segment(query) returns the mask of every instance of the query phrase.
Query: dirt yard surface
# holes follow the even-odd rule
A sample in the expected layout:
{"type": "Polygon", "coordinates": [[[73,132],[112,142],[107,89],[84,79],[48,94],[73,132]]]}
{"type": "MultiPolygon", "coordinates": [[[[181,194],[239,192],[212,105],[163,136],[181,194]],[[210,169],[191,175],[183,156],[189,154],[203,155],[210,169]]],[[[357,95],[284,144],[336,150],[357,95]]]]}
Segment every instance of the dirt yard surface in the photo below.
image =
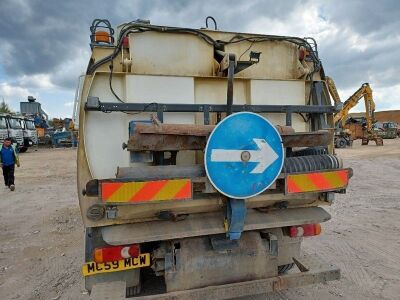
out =
{"type": "MultiPolygon", "coordinates": [[[[83,258],[83,229],[77,202],[75,151],[70,149],[55,150],[51,149],[41,150],[20,155],[22,166],[16,172],[16,191],[12,192],[3,187],[0,188],[0,299],[88,299],[80,272],[80,268],[83,258]]],[[[340,267],[342,271],[342,277],[340,281],[295,289],[267,295],[267,299],[399,299],[400,287],[400,139],[384,141],[385,147],[367,146],[360,146],[360,141],[356,141],[353,148],[338,151],[346,166],[355,169],[347,194],[337,196],[333,206],[327,208],[333,219],[323,225],[322,236],[305,239],[304,250],[340,267]]],[[[252,297],[249,299],[266,299],[265,295],[252,297]]]]}

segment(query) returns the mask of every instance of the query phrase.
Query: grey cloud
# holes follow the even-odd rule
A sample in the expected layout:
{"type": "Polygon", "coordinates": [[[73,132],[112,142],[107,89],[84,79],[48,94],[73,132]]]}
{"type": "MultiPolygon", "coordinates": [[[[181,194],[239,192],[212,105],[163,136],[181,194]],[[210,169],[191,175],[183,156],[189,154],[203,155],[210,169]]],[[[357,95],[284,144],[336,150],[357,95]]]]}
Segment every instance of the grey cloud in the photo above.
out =
{"type": "Polygon", "coordinates": [[[352,28],[356,31],[363,35],[377,34],[383,31],[387,33],[396,28],[400,23],[400,1],[394,0],[367,1],[363,0],[341,1],[325,1],[321,12],[327,19],[335,23],[341,24],[352,28]]]}
{"type": "Polygon", "coordinates": [[[378,41],[373,41],[371,45],[363,51],[351,48],[347,43],[339,38],[328,44],[321,44],[320,51],[320,55],[322,58],[326,72],[335,78],[339,86],[343,88],[347,88],[369,81],[374,84],[378,84],[382,87],[394,85],[399,83],[398,76],[387,76],[390,69],[396,69],[397,75],[400,71],[400,66],[398,63],[400,56],[400,41],[396,39],[382,47],[378,41]]]}
{"type": "Polygon", "coordinates": [[[321,5],[320,14],[327,20],[336,25],[339,30],[340,34],[324,41],[320,46],[320,55],[324,61],[325,70],[336,79],[338,86],[344,89],[356,86],[364,82],[368,81],[373,85],[378,85],[381,87],[389,87],[400,83],[396,75],[400,72],[400,65],[398,61],[400,57],[400,35],[397,30],[400,26],[400,1],[394,1],[384,0],[382,1],[326,1],[321,5]],[[364,51],[354,48],[345,39],[346,32],[350,32],[356,34],[361,42],[366,42],[368,46],[364,51]]]}
{"type": "Polygon", "coordinates": [[[204,18],[208,15],[215,16],[221,28],[228,30],[239,30],[248,20],[261,13],[271,15],[276,15],[281,11],[288,11],[290,4],[271,1],[244,2],[239,0],[222,2],[214,1],[186,1],[182,0],[168,1],[81,1],[77,0],[63,1],[42,0],[22,1],[5,0],[0,2],[0,39],[5,43],[0,49],[0,62],[8,75],[13,76],[29,75],[41,73],[52,74],[52,81],[64,87],[73,87],[77,77],[86,66],[82,65],[80,70],[71,71],[67,74],[60,74],[59,70],[63,68],[63,64],[74,59],[79,53],[77,49],[88,48],[89,40],[89,27],[93,18],[109,18],[114,26],[123,22],[138,18],[149,18],[159,24],[166,25],[199,27],[204,26],[204,18]]]}
{"type": "MultiPolygon", "coordinates": [[[[93,18],[108,18],[113,26],[138,18],[148,18],[155,24],[195,27],[203,27],[205,16],[210,15],[215,16],[220,29],[230,31],[242,31],[250,21],[264,17],[279,20],[288,20],[291,13],[296,10],[306,10],[311,5],[318,4],[320,17],[332,23],[341,31],[350,30],[371,41],[371,46],[363,52],[353,48],[339,35],[326,40],[319,44],[320,55],[323,61],[326,72],[334,77],[339,87],[344,89],[355,86],[366,81],[388,87],[398,83],[397,75],[400,71],[400,66],[396,60],[399,56],[400,42],[398,31],[400,19],[400,1],[277,1],[218,1],[214,0],[196,1],[177,0],[173,1],[135,1],[121,0],[117,1],[73,0],[66,1],[38,0],[25,1],[1,0],[0,5],[0,38],[3,44],[0,44],[0,63],[9,77],[17,77],[22,75],[49,74],[53,83],[64,88],[74,89],[79,74],[86,68],[85,49],[89,50],[89,27],[93,18]],[[76,64],[83,61],[82,65],[76,64]]],[[[274,34],[269,28],[261,28],[264,32],[274,34]]]]}
{"type": "Polygon", "coordinates": [[[71,42],[72,35],[71,33],[76,31],[76,22],[72,19],[62,21],[59,17],[62,12],[70,12],[73,18],[71,7],[68,7],[68,1],[57,3],[54,1],[43,2],[37,1],[27,2],[23,5],[16,1],[6,1],[1,4],[0,11],[3,11],[0,21],[0,28],[4,29],[0,32],[0,38],[11,46],[8,54],[2,62],[8,74],[13,75],[41,73],[52,71],[59,61],[63,59],[64,55],[69,56],[68,49],[68,43],[71,42]],[[61,37],[64,30],[65,39],[61,37]],[[59,52],[63,49],[67,50],[59,52]]]}

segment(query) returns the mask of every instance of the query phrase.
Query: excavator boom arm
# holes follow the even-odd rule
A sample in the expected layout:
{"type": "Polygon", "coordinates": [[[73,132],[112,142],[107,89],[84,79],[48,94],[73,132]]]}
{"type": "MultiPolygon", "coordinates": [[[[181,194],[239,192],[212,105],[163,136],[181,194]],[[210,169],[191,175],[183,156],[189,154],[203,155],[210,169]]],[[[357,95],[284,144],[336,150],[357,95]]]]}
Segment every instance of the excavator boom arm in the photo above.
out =
{"type": "Polygon", "coordinates": [[[327,76],[325,77],[328,90],[334,101],[336,107],[340,107],[341,110],[343,105],[340,99],[334,80],[330,77],[327,76]]]}
{"type": "Polygon", "coordinates": [[[334,123],[341,122],[343,126],[351,109],[358,104],[361,99],[364,98],[366,111],[367,129],[368,132],[372,132],[372,125],[374,117],[375,105],[372,95],[372,90],[368,83],[364,83],[357,91],[344,102],[343,107],[334,117],[334,123]]]}

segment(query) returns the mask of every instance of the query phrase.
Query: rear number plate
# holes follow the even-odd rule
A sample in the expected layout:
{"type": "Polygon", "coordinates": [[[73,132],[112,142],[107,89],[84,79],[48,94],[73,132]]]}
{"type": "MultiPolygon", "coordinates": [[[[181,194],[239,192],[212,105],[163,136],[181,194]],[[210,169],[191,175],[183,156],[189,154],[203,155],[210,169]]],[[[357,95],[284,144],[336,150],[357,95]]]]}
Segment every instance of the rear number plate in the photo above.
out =
{"type": "Polygon", "coordinates": [[[85,263],[82,268],[82,272],[83,276],[88,276],[103,273],[107,273],[128,270],[133,269],[150,266],[150,253],[144,253],[135,258],[129,258],[122,260],[110,262],[101,263],[91,262],[85,263]]]}

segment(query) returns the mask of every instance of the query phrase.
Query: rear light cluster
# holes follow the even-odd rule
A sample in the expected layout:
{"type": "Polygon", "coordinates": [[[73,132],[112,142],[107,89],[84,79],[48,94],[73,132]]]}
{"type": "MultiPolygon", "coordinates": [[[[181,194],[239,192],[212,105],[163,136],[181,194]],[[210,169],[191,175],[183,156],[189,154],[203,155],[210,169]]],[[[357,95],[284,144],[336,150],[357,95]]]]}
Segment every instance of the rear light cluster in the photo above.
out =
{"type": "Polygon", "coordinates": [[[134,245],[120,246],[116,246],[99,248],[95,248],[93,258],[94,256],[94,261],[98,263],[109,262],[120,260],[133,257],[138,257],[140,253],[140,250],[139,245],[135,244],[134,245]]]}
{"type": "Polygon", "coordinates": [[[312,236],[319,235],[321,232],[321,225],[318,223],[314,224],[308,224],[293,226],[289,227],[289,236],[291,237],[295,237],[312,236]]]}

